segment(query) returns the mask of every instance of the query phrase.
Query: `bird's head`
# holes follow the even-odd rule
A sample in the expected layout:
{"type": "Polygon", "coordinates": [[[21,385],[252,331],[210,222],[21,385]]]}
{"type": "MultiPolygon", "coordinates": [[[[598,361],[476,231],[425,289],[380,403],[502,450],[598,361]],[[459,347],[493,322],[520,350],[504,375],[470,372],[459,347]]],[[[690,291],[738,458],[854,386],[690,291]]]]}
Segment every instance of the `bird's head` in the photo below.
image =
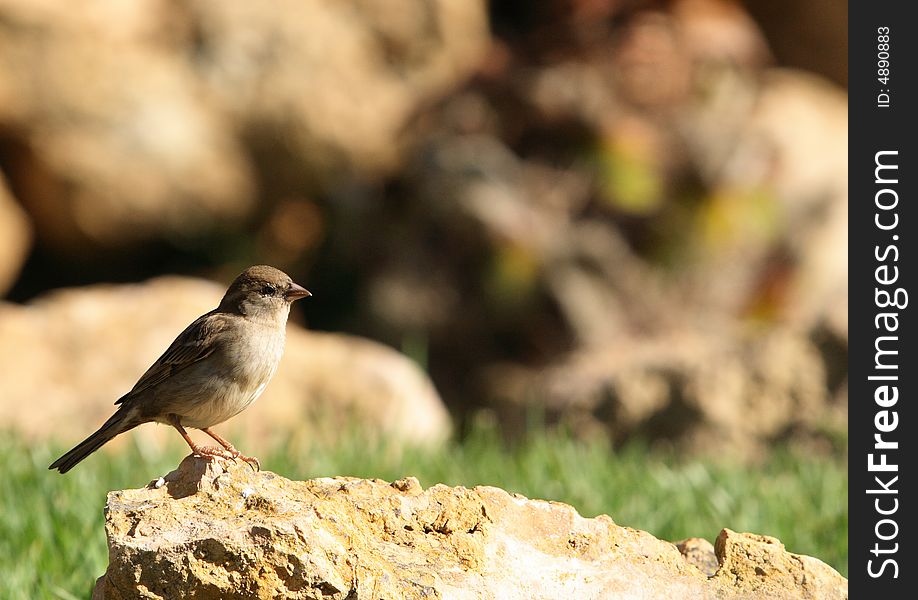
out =
{"type": "Polygon", "coordinates": [[[263,320],[282,318],[286,319],[292,302],[312,295],[309,291],[297,284],[285,273],[271,266],[260,265],[250,267],[241,273],[230,285],[219,306],[219,310],[232,312],[256,319],[263,320]]]}

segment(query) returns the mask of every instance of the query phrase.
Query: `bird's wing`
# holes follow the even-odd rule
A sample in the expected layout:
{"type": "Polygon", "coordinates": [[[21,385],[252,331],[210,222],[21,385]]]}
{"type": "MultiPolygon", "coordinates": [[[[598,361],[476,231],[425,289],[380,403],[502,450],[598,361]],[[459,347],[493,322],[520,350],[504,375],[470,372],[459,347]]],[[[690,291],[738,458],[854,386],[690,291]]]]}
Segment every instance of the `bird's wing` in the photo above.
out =
{"type": "Polygon", "coordinates": [[[140,378],[130,392],[114,403],[119,404],[132,397],[161,383],[182,370],[212,354],[216,348],[215,339],[223,330],[226,325],[226,319],[221,315],[213,311],[200,317],[191,324],[180,334],[163,354],[140,378]]]}

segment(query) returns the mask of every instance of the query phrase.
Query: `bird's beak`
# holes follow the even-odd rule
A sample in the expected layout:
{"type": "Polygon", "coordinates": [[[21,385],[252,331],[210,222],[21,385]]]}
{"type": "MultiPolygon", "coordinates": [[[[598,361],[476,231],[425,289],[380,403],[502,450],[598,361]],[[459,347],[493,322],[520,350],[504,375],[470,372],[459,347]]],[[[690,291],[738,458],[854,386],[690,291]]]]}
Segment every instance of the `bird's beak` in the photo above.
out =
{"type": "Polygon", "coordinates": [[[288,301],[292,302],[301,298],[313,296],[310,292],[301,286],[295,283],[292,283],[290,289],[285,293],[285,297],[288,301]]]}

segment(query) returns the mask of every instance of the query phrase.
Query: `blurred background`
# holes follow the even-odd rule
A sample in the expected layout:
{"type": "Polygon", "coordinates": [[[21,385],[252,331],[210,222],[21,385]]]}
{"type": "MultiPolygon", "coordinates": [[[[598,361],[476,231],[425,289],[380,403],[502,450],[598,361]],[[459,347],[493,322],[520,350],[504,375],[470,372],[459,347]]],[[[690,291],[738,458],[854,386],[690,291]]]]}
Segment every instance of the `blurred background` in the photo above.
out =
{"type": "Polygon", "coordinates": [[[687,456],[763,460],[776,445],[846,462],[847,390],[847,2],[834,0],[492,0],[271,0],[85,0],[77,5],[49,0],[0,0],[0,383],[0,419],[24,438],[77,442],[110,414],[111,405],[189,321],[215,304],[228,281],[250,263],[280,267],[315,294],[295,307],[292,320],[319,334],[292,328],[285,368],[244,427],[255,451],[263,435],[278,436],[343,413],[410,440],[442,445],[486,426],[511,446],[537,428],[620,447],[636,440],[687,456]]]}
{"type": "MultiPolygon", "coordinates": [[[[0,289],[8,303],[28,303],[54,289],[179,274],[226,282],[248,264],[275,264],[316,293],[294,316],[312,329],[365,335],[405,353],[428,373],[460,433],[478,415],[497,421],[509,437],[525,427],[533,406],[544,423],[566,422],[579,435],[611,435],[617,444],[635,435],[698,450],[755,452],[787,438],[819,444],[846,427],[847,298],[847,3],[843,2],[568,0],[481,2],[465,0],[197,2],[93,0],[74,7],[50,0],[1,0],[0,10],[0,289]]],[[[68,361],[84,361],[75,353],[132,352],[132,339],[113,323],[119,343],[100,331],[83,347],[60,343],[68,361]]],[[[42,338],[8,323],[27,314],[5,307],[1,351],[19,355],[42,338]]],[[[42,326],[74,326],[60,307],[44,311],[42,326]]],[[[178,314],[152,355],[196,315],[178,314]]],[[[168,313],[183,300],[167,289],[153,302],[168,313]]]]}

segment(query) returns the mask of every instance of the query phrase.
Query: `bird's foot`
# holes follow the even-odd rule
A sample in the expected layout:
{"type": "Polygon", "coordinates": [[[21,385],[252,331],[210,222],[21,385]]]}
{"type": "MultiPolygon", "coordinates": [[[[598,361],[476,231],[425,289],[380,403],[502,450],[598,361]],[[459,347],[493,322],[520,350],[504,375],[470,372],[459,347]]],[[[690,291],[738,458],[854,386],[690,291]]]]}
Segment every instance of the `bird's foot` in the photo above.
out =
{"type": "Polygon", "coordinates": [[[234,459],[239,458],[251,466],[256,472],[260,470],[260,463],[257,458],[244,455],[239,451],[228,441],[214,432],[209,428],[204,428],[201,430],[218,442],[234,459]]]}
{"type": "Polygon", "coordinates": [[[259,460],[255,457],[246,456],[242,454],[237,451],[237,457],[251,466],[255,472],[260,471],[260,464],[259,460]]]}
{"type": "Polygon", "coordinates": [[[210,458],[235,461],[239,453],[234,454],[225,450],[226,449],[210,446],[204,447],[195,447],[192,453],[203,458],[210,458]]]}
{"type": "Polygon", "coordinates": [[[244,461],[257,472],[260,471],[260,461],[255,457],[251,457],[243,454],[234,448],[230,449],[209,446],[207,447],[198,447],[194,453],[195,454],[202,457],[230,460],[235,463],[237,459],[244,461]]]}

